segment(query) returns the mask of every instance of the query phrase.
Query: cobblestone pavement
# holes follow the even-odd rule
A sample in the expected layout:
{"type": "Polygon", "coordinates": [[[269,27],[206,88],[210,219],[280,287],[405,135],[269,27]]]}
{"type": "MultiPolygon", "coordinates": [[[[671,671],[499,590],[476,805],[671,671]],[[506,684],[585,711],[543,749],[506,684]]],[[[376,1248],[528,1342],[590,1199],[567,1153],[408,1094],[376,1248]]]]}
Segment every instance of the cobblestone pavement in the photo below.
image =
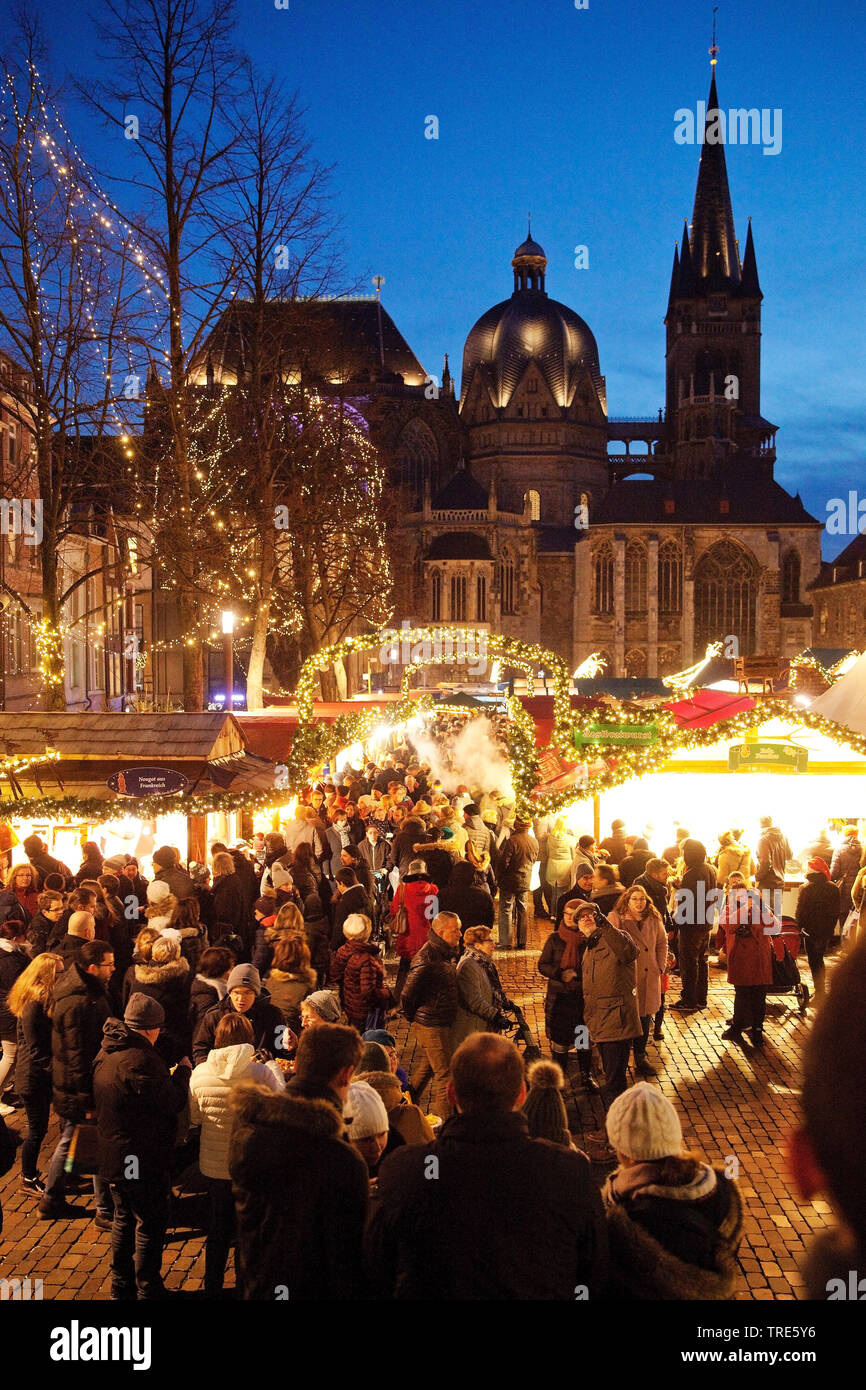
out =
{"type": "MultiPolygon", "coordinates": [[[[709,1009],[693,1015],[666,1014],[663,1041],[650,1046],[649,1058],[659,1069],[658,1084],[679,1109],[686,1143],[713,1161],[736,1161],[745,1211],[745,1233],[739,1256],[738,1299],[795,1299],[803,1282],[799,1269],[810,1233],[833,1222],[827,1203],[800,1203],[785,1172],[784,1138],[796,1116],[799,1053],[812,1013],[801,1019],[792,995],[769,997],[764,1053],[723,1043],[720,1034],[731,1011],[733,992],[726,984],[724,972],[710,968],[709,1009]]],[[[19,1163],[0,1183],[4,1226],[0,1249],[0,1277],[42,1279],[44,1299],[87,1300],[108,1298],[109,1234],[98,1231],[92,1221],[93,1196],[86,1183],[71,1199],[81,1210],[80,1220],[40,1221],[35,1199],[19,1190],[19,1163]]],[[[163,1268],[168,1288],[201,1296],[204,1267],[204,1205],[196,1172],[190,1171],[176,1191],[163,1268]]],[[[543,981],[536,971],[537,953],[551,924],[542,919],[530,930],[530,950],[498,953],[496,959],[509,995],[520,1004],[546,1053],[543,1031],[543,981]]],[[[578,1144],[603,1128],[603,1108],[598,1097],[588,1097],[571,1083],[577,1066],[572,1053],[567,1099],[571,1127],[578,1144]]],[[[415,1048],[401,1019],[394,1022],[407,1069],[411,1068],[415,1048]]],[[[53,1121],[41,1157],[44,1171],[58,1132],[53,1121]]],[[[19,1111],[6,1122],[20,1131],[24,1121],[19,1111]]],[[[811,989],[809,971],[801,957],[801,972],[811,989]]],[[[608,1169],[595,1165],[600,1182],[608,1169]]],[[[233,1283],[230,1260],[226,1286],[233,1283]]],[[[670,998],[678,994],[676,975],[670,998]]]]}

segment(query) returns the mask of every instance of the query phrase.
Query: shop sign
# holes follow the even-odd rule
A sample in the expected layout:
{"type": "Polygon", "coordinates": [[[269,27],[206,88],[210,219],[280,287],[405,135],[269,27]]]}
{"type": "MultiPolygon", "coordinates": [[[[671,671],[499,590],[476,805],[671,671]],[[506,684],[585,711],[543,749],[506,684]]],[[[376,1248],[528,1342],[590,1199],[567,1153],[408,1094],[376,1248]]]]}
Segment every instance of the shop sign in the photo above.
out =
{"type": "Polygon", "coordinates": [[[776,743],[756,742],[731,746],[728,752],[728,772],[765,772],[787,774],[799,774],[807,772],[808,758],[808,750],[788,743],[776,743]]]}
{"type": "Polygon", "coordinates": [[[107,779],[107,786],[119,796],[142,797],[174,794],[185,790],[189,784],[189,779],[183,774],[175,770],[144,766],[122,769],[107,779]]]}
{"type": "Polygon", "coordinates": [[[587,731],[574,729],[573,740],[576,748],[580,749],[586,745],[617,745],[641,747],[650,745],[658,739],[658,729],[656,723],[642,724],[594,722],[587,731]]]}

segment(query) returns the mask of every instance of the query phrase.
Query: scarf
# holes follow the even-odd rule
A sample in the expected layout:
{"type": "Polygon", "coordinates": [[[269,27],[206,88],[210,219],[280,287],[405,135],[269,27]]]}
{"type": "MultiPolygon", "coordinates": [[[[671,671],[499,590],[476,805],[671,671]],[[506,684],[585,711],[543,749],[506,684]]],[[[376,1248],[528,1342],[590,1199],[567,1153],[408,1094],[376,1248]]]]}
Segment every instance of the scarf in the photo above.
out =
{"type": "Polygon", "coordinates": [[[567,927],[564,920],[557,929],[557,934],[566,943],[560,967],[562,971],[570,969],[578,970],[580,958],[579,951],[580,943],[582,939],[580,930],[576,925],[572,928],[567,927]]]}

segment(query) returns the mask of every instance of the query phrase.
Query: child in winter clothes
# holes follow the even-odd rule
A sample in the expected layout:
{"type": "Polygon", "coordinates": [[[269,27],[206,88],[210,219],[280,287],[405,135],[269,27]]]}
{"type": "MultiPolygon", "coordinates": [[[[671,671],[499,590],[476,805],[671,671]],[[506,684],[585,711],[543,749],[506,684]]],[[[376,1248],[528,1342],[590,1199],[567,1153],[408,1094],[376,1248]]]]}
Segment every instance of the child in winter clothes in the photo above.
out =
{"type": "Polygon", "coordinates": [[[392,995],[384,981],[384,970],[379,954],[379,948],[370,943],[372,924],[367,916],[357,913],[348,915],[342,929],[347,942],[332,956],[331,981],[337,985],[348,1021],[361,1032],[365,1031],[370,1014],[385,1009],[392,1001],[392,995]]]}

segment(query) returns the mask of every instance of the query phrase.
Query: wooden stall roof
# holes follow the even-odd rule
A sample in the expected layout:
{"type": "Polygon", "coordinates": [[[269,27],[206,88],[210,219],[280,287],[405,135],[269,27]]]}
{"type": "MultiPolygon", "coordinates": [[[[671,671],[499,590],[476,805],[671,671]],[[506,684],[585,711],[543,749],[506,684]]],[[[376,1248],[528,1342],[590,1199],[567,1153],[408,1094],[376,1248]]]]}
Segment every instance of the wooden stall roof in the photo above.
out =
{"type": "Polygon", "coordinates": [[[242,752],[245,746],[243,734],[234,716],[217,711],[198,713],[136,714],[104,713],[0,713],[0,753],[9,756],[35,757],[49,747],[60,753],[62,762],[92,759],[101,761],[122,759],[125,764],[151,762],[208,761],[242,752]]]}

